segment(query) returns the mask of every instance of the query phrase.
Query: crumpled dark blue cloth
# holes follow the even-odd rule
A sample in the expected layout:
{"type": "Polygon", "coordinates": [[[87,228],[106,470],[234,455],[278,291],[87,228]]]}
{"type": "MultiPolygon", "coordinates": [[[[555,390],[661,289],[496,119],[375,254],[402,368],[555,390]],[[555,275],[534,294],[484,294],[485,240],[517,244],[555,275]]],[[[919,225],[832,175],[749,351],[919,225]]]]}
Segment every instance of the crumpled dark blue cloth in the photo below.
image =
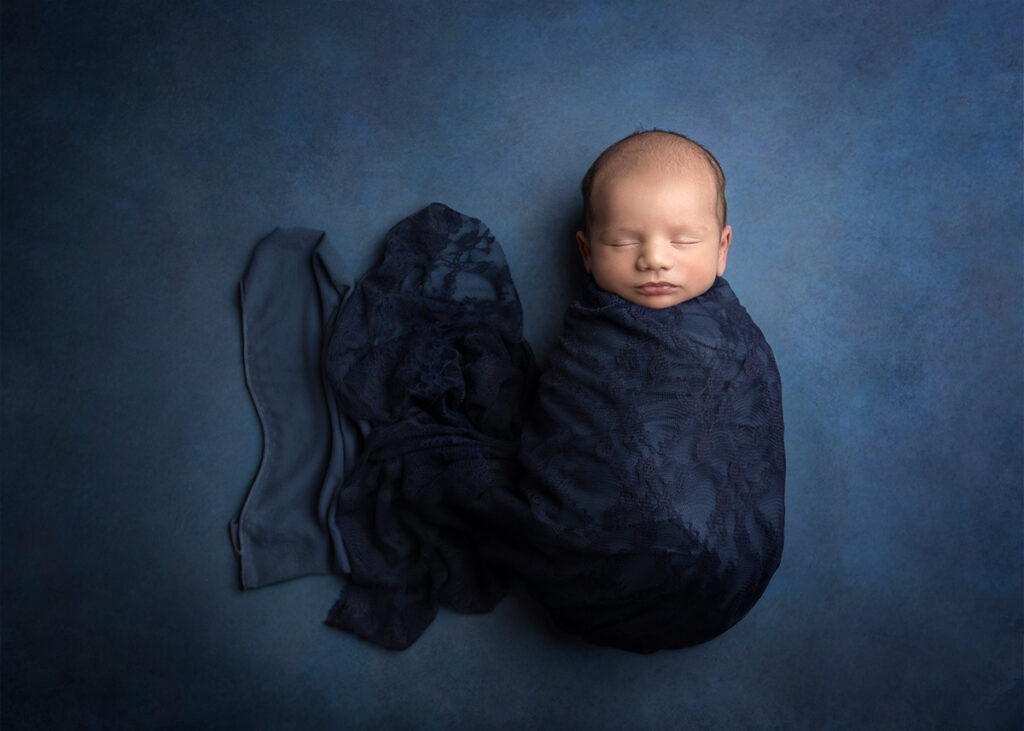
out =
{"type": "Polygon", "coordinates": [[[723,278],[703,295],[669,309],[647,309],[600,290],[588,279],[582,298],[566,313],[564,333],[538,386],[533,354],[522,336],[521,308],[503,253],[484,224],[437,203],[402,221],[387,234],[382,259],[339,302],[322,362],[331,393],[330,413],[359,429],[362,444],[342,483],[321,492],[331,496],[325,526],[336,546],[334,566],[349,569],[345,590],[328,615],[328,623],[387,647],[406,648],[430,625],[440,604],[462,612],[488,612],[501,600],[510,579],[520,580],[561,628],[592,642],[638,652],[687,646],[710,639],[734,624],[755,604],[779,563],[783,544],[785,464],[780,380],[771,349],[723,278]]]}
{"type": "Polygon", "coordinates": [[[328,623],[388,647],[403,648],[415,641],[436,615],[438,604],[463,612],[488,612],[505,596],[505,573],[484,561],[476,542],[479,532],[473,518],[473,504],[493,493],[509,493],[517,485],[519,436],[537,373],[533,353],[522,336],[521,307],[502,250],[483,223],[435,203],[396,225],[386,236],[383,259],[362,278],[338,314],[325,355],[325,366],[341,412],[360,422],[366,435],[359,461],[337,494],[330,518],[333,529],[343,537],[352,570],[343,595],[329,613],[328,623]]]}

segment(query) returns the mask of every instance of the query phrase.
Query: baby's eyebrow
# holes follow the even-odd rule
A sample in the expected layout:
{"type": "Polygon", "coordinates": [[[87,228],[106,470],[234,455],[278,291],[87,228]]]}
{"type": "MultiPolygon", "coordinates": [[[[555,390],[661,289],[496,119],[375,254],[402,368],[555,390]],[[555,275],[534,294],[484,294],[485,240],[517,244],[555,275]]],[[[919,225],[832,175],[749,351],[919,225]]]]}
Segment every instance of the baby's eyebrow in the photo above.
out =
{"type": "MultiPolygon", "coordinates": [[[[701,224],[686,224],[669,227],[666,230],[669,236],[694,235],[701,236],[708,233],[712,230],[709,226],[701,224]]],[[[639,236],[644,233],[643,227],[617,226],[597,229],[597,235],[602,236],[611,236],[620,235],[639,236]]]]}
{"type": "Polygon", "coordinates": [[[613,228],[608,228],[597,231],[596,235],[601,238],[606,238],[623,236],[636,237],[641,236],[641,231],[638,229],[634,229],[623,227],[615,227],[613,228]]]}
{"type": "Polygon", "coordinates": [[[617,226],[615,227],[605,228],[604,231],[614,233],[635,233],[639,232],[640,228],[634,228],[622,226],[617,226]]]}
{"type": "Polygon", "coordinates": [[[707,226],[702,224],[683,224],[669,229],[671,234],[694,233],[706,233],[711,229],[707,226]]]}

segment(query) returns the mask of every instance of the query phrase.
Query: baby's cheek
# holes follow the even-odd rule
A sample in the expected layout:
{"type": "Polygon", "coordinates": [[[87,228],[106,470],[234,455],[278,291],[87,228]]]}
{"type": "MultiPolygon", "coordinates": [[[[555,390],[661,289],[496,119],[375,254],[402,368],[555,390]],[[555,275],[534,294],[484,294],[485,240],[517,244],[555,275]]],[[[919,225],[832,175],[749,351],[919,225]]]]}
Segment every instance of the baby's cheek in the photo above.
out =
{"type": "Polygon", "coordinates": [[[601,289],[608,292],[616,292],[616,279],[606,271],[595,267],[592,273],[595,282],[598,286],[601,289]]]}

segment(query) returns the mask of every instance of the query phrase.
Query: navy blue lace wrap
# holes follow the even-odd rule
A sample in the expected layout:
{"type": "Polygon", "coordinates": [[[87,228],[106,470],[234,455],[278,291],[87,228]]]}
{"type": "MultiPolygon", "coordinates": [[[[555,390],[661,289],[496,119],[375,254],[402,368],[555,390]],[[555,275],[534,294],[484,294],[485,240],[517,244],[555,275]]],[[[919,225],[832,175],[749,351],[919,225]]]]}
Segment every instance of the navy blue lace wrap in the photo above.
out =
{"type": "Polygon", "coordinates": [[[345,590],[329,614],[328,623],[388,647],[405,648],[432,622],[439,604],[463,612],[488,612],[505,596],[505,573],[484,561],[476,544],[472,505],[494,492],[509,494],[518,483],[518,441],[536,374],[533,354],[523,337],[521,307],[502,250],[484,224],[437,203],[395,225],[386,237],[383,258],[360,281],[338,313],[324,362],[341,412],[360,423],[365,436],[359,460],[337,495],[330,518],[334,530],[343,537],[352,570],[345,590]]]}
{"type": "Polygon", "coordinates": [[[530,420],[522,435],[520,496],[527,506],[494,554],[522,578],[530,592],[547,608],[559,626],[590,641],[638,652],[687,646],[709,640],[738,622],[758,600],[779,564],[783,547],[785,462],[780,377],[771,349],[725,280],[719,277],[707,293],[668,309],[648,309],[602,291],[588,279],[583,297],[565,314],[564,333],[542,377],[530,420]]]}

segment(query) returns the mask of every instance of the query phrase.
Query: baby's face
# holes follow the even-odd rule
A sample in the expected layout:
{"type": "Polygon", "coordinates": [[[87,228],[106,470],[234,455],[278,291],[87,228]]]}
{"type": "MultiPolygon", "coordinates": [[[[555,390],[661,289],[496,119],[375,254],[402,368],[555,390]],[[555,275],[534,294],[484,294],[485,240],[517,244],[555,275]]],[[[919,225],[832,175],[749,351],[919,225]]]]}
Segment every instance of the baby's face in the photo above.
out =
{"type": "Polygon", "coordinates": [[[609,173],[607,177],[598,180],[591,198],[592,218],[588,233],[577,232],[577,240],[585,266],[601,289],[614,293],[631,302],[652,308],[665,308],[681,303],[706,292],[724,271],[731,238],[731,227],[720,227],[717,215],[717,193],[710,170],[696,169],[688,173],[663,171],[648,166],[625,172],[609,173]]]}

